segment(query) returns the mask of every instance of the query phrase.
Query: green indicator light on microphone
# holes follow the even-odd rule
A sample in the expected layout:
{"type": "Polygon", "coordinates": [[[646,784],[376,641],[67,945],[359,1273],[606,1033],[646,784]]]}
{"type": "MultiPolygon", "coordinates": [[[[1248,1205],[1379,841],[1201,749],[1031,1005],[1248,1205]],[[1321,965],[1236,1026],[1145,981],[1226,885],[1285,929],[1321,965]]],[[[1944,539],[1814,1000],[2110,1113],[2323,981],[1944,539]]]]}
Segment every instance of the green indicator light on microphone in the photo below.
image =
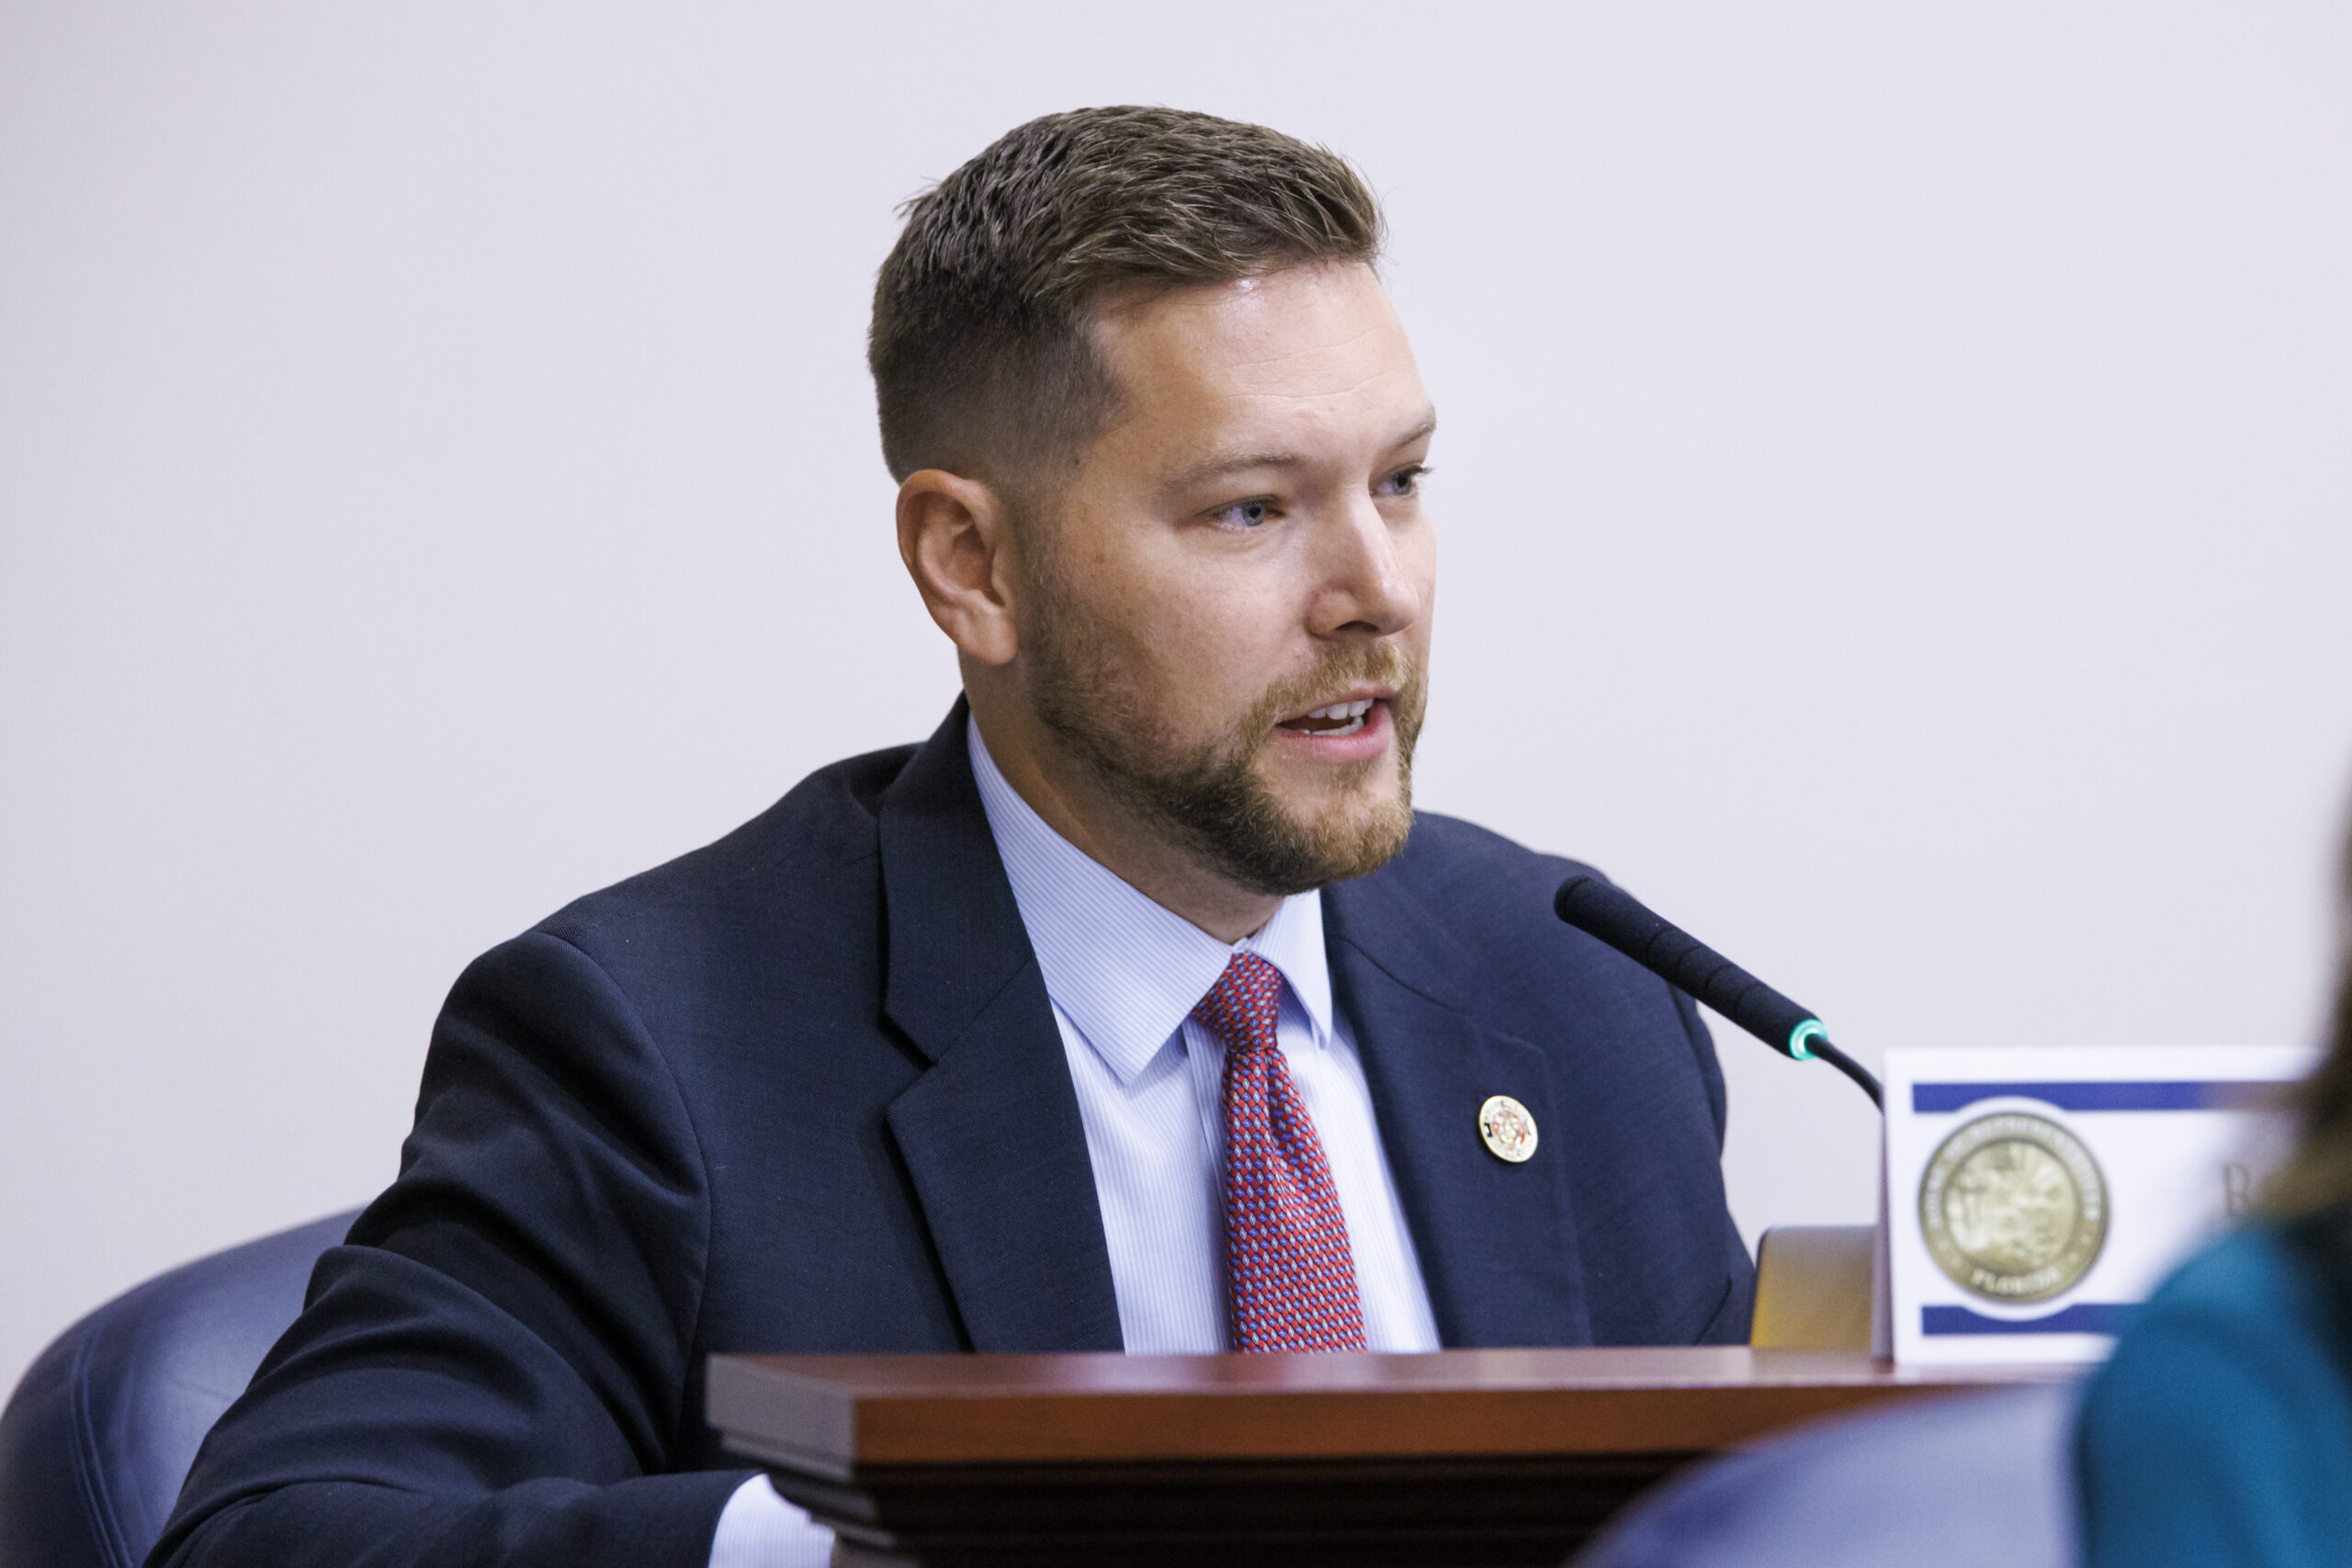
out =
{"type": "Polygon", "coordinates": [[[1808,1018],[1797,1025],[1792,1032],[1788,1046],[1788,1054],[1794,1059],[1801,1061],[1818,1059],[1807,1043],[1814,1039],[1826,1040],[1826,1029],[1818,1019],[1808,1018]]]}

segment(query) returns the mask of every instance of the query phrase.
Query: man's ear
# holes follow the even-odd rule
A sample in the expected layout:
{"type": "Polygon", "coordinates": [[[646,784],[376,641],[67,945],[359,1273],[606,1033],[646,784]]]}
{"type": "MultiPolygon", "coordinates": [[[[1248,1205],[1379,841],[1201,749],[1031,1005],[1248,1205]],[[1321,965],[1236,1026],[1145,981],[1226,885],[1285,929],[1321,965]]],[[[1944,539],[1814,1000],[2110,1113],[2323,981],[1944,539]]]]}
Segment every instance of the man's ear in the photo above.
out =
{"type": "Polygon", "coordinates": [[[991,665],[1008,664],[1020,650],[1013,613],[1010,511],[990,486],[938,469],[922,469],[909,476],[901,484],[895,509],[899,553],[933,618],[964,655],[991,665]]]}

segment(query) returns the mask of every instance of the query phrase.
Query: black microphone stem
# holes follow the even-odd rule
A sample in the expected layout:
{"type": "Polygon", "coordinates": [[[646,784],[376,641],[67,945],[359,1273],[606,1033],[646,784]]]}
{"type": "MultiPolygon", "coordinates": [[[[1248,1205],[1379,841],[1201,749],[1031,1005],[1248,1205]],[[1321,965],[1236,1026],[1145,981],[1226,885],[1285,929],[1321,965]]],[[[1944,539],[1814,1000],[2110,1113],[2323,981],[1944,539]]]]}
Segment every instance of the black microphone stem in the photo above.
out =
{"type": "Polygon", "coordinates": [[[1824,1037],[1815,1036],[1806,1043],[1806,1049],[1814,1056],[1834,1066],[1859,1086],[1883,1111],[1883,1097],[1881,1083],[1877,1077],[1824,1037]]]}

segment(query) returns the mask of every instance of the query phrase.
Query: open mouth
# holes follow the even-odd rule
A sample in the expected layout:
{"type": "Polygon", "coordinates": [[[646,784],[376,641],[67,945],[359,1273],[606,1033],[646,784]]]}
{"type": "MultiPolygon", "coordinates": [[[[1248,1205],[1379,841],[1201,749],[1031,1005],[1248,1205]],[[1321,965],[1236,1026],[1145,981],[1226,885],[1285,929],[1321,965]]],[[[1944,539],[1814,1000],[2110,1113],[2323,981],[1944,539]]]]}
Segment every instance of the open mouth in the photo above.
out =
{"type": "Polygon", "coordinates": [[[1282,721],[1280,728],[1306,735],[1339,737],[1355,734],[1365,728],[1369,715],[1378,699],[1367,697],[1337,704],[1317,709],[1299,717],[1282,721]]]}

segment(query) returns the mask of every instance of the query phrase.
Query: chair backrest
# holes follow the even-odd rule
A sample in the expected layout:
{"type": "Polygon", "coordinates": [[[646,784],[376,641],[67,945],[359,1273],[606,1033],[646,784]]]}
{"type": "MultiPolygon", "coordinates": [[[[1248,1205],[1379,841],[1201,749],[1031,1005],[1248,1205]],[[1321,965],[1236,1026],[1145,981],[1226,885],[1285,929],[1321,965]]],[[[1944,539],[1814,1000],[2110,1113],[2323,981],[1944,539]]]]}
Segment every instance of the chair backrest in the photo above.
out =
{"type": "Polygon", "coordinates": [[[1758,1348],[1864,1350],[1871,1348],[1875,1226],[1781,1226],[1766,1230],[1759,1238],[1750,1344],[1758,1348]]]}
{"type": "Polygon", "coordinates": [[[205,1258],[149,1280],[92,1313],[66,1331],[34,1362],[0,1414],[0,1564],[7,1568],[137,1568],[159,1536],[205,1434],[247,1384],[262,1359],[300,1312],[314,1260],[345,1235],[356,1212],[324,1219],[205,1258]]]}
{"type": "Polygon", "coordinates": [[[2077,1386],[2064,1382],[1933,1398],[1813,1426],[1701,1466],[1631,1508],[1573,1562],[1576,1568],[2071,1568],[2078,1554],[2069,1445],[2077,1386]]]}

